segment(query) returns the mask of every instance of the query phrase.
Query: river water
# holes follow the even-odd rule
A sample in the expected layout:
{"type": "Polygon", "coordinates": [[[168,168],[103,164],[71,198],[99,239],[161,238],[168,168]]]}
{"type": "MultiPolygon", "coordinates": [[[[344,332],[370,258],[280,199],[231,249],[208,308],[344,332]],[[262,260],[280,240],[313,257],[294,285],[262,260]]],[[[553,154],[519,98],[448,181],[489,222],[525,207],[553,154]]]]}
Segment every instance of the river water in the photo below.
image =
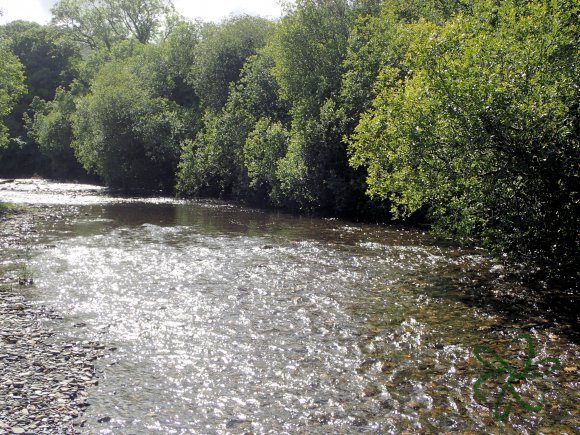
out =
{"type": "Polygon", "coordinates": [[[0,200],[49,206],[58,217],[40,224],[30,264],[36,284],[28,293],[35,302],[50,306],[65,318],[54,324],[57,339],[93,340],[103,344],[103,357],[96,361],[100,384],[89,391],[90,405],[83,417],[86,433],[383,433],[418,432],[572,433],[580,431],[577,368],[579,351],[571,326],[539,311],[535,302],[517,296],[525,290],[502,276],[502,268],[490,261],[480,249],[462,249],[416,230],[273,213],[215,201],[179,201],[165,198],[132,199],[109,196],[98,187],[25,180],[0,186],[0,200]],[[500,357],[513,372],[542,374],[510,382],[515,391],[499,396],[508,374],[498,372],[481,383],[482,398],[473,397],[473,383],[484,374],[502,367],[500,357]],[[492,409],[497,402],[499,412],[511,409],[506,421],[496,421],[492,409]],[[521,402],[534,405],[544,398],[541,411],[526,410],[521,402]],[[486,367],[474,356],[476,346],[488,346],[479,354],[490,366],[486,367]],[[558,358],[560,367],[541,359],[558,358]],[[535,348],[531,351],[522,334],[526,334],[535,348]]]}

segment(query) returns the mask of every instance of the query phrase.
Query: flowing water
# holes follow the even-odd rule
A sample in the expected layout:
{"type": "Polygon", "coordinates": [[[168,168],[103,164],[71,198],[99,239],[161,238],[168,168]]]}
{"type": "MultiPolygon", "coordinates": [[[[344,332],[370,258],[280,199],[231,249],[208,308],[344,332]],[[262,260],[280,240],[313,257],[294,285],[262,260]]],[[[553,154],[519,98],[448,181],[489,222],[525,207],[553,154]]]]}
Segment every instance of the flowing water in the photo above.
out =
{"type": "Polygon", "coordinates": [[[189,202],[166,199],[125,199],[106,196],[99,188],[38,182],[0,189],[0,200],[49,205],[59,217],[38,226],[38,247],[30,262],[37,282],[29,297],[58,311],[65,319],[53,325],[59,339],[97,340],[103,347],[103,357],[96,361],[100,382],[89,393],[91,405],[84,416],[86,433],[349,433],[454,432],[458,431],[574,433],[580,430],[577,365],[579,352],[569,326],[535,310],[533,302],[522,305],[517,296],[523,289],[503,278],[501,268],[486,258],[483,251],[439,243],[418,230],[294,216],[250,209],[219,202],[189,202]],[[543,408],[535,413],[519,405],[513,393],[498,398],[507,373],[491,376],[482,383],[483,398],[474,398],[473,385],[478,378],[501,364],[488,349],[479,356],[492,365],[486,368],[473,354],[477,345],[493,347],[515,372],[526,372],[526,357],[541,376],[513,381],[518,398],[532,405],[544,397],[543,408]],[[504,423],[493,419],[493,405],[504,411],[512,403],[511,413],[504,423]],[[528,333],[536,353],[531,356],[525,340],[516,337],[528,333]],[[549,373],[547,357],[559,359],[560,367],[549,373]]]}

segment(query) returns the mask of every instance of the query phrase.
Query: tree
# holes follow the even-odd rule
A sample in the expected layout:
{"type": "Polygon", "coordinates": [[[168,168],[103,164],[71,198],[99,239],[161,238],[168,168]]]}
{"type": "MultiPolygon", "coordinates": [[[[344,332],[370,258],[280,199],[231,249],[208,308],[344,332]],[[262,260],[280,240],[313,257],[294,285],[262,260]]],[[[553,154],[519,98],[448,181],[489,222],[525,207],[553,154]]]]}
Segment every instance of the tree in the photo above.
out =
{"type": "Polygon", "coordinates": [[[92,49],[104,47],[109,49],[117,42],[130,38],[134,38],[141,43],[148,43],[167,35],[178,20],[177,14],[170,0],[59,0],[52,10],[54,24],[60,27],[68,29],[71,39],[92,49]]]}
{"type": "Polygon", "coordinates": [[[188,107],[181,106],[168,98],[173,94],[173,83],[168,72],[168,56],[164,46],[141,46],[129,58],[109,61],[100,68],[91,84],[90,93],[78,99],[73,117],[73,147],[79,160],[87,170],[99,175],[107,185],[127,189],[173,189],[180,143],[190,131],[192,113],[188,107]]]}
{"type": "Polygon", "coordinates": [[[51,26],[43,26],[36,23],[23,21],[14,21],[1,27],[0,31],[9,38],[12,52],[18,57],[25,68],[26,83],[28,89],[26,105],[30,104],[34,96],[47,100],[54,98],[57,87],[69,85],[76,75],[76,69],[81,58],[79,49],[68,42],[63,32],[51,26]]]}
{"type": "Polygon", "coordinates": [[[118,12],[124,25],[130,34],[143,44],[150,42],[160,36],[167,36],[171,31],[173,27],[179,20],[173,4],[170,0],[117,0],[117,4],[118,12]]]}
{"type": "Polygon", "coordinates": [[[6,146],[9,138],[8,129],[3,122],[5,118],[9,115],[15,103],[18,101],[19,97],[25,93],[26,89],[24,81],[23,67],[17,56],[14,55],[10,49],[9,42],[4,36],[0,35],[0,149],[6,146]]]}
{"type": "Polygon", "coordinates": [[[435,2],[428,2],[421,0],[385,0],[378,2],[372,1],[361,1],[357,9],[349,38],[347,55],[345,60],[342,87],[340,93],[341,107],[344,108],[348,123],[348,135],[352,134],[361,114],[370,109],[378,87],[375,85],[381,72],[389,68],[396,68],[400,77],[404,77],[410,70],[407,57],[408,50],[415,36],[414,27],[409,25],[423,21],[441,25],[461,10],[470,10],[472,0],[443,0],[435,2]]]}
{"type": "Polygon", "coordinates": [[[177,188],[184,195],[216,196],[229,198],[246,196],[246,192],[248,184],[247,177],[243,163],[243,143],[254,121],[251,116],[246,110],[231,110],[238,104],[231,98],[222,112],[216,116],[206,114],[205,125],[202,131],[198,133],[194,141],[188,141],[184,143],[183,154],[180,162],[177,188]]]}
{"type": "Polygon", "coordinates": [[[78,69],[78,76],[70,86],[58,90],[54,100],[47,101],[37,98],[34,103],[34,114],[29,117],[27,124],[29,135],[39,143],[40,150],[49,158],[52,167],[63,172],[62,166],[71,164],[71,146],[75,147],[76,153],[85,168],[102,177],[104,181],[118,187],[137,188],[137,181],[128,179],[141,177],[136,169],[139,165],[156,173],[149,183],[145,183],[144,188],[170,188],[174,175],[166,168],[175,166],[177,144],[170,158],[159,157],[163,152],[154,148],[159,145],[157,140],[179,141],[165,130],[175,128],[174,133],[180,137],[197,130],[200,120],[198,98],[185,82],[193,60],[193,50],[199,39],[199,28],[196,23],[178,23],[166,40],[153,45],[144,45],[135,39],[121,41],[108,48],[104,47],[90,51],[78,69]],[[147,119],[134,115],[126,132],[119,128],[119,138],[112,127],[108,133],[112,138],[111,146],[120,145],[119,164],[130,166],[131,152],[123,153],[122,135],[129,135],[134,144],[126,144],[129,150],[150,146],[149,157],[158,152],[157,158],[136,162],[135,173],[125,167],[117,176],[111,173],[115,166],[103,163],[116,152],[89,136],[108,129],[115,123],[123,124],[125,115],[119,107],[113,107],[110,112],[92,120],[82,119],[93,116],[86,107],[96,107],[105,112],[107,105],[115,105],[113,93],[130,82],[132,87],[121,92],[123,104],[128,113],[150,113],[153,118],[147,119]],[[104,154],[93,158],[89,157],[98,149],[104,154]],[[149,108],[144,95],[148,95],[153,99],[149,108]],[[114,84],[115,77],[130,81],[114,84]],[[135,95],[134,106],[130,101],[131,95],[135,95]],[[175,120],[168,120],[171,114],[175,115],[175,120]]]}
{"type": "Polygon", "coordinates": [[[169,98],[181,105],[194,108],[196,112],[200,112],[200,98],[195,92],[192,86],[188,84],[188,80],[195,61],[195,50],[201,39],[201,32],[202,24],[198,22],[193,22],[181,21],[175,25],[165,42],[168,58],[167,68],[172,75],[173,87],[172,94],[169,98]]]}
{"type": "MultiPolygon", "coordinates": [[[[72,117],[76,108],[72,94],[59,87],[52,101],[47,102],[37,97],[32,102],[31,107],[34,113],[34,118],[26,117],[26,123],[28,134],[37,144],[42,155],[48,158],[50,165],[49,174],[55,178],[70,178],[81,174],[80,167],[71,148],[72,136],[72,117]]],[[[44,168],[45,173],[48,168],[44,168]]]]}
{"type": "Polygon", "coordinates": [[[273,72],[280,86],[282,96],[296,106],[300,106],[307,116],[316,116],[319,112],[322,103],[328,98],[332,97],[340,87],[342,71],[342,62],[346,53],[347,41],[349,33],[348,12],[348,4],[341,0],[299,0],[293,9],[290,9],[277,28],[276,32],[269,44],[269,49],[275,63],[273,72]]]}
{"type": "Polygon", "coordinates": [[[394,66],[382,71],[372,109],[363,116],[352,141],[353,164],[368,167],[369,193],[392,200],[395,212],[404,217],[428,204],[437,230],[467,240],[481,240],[486,247],[511,262],[520,262],[545,269],[554,277],[577,277],[577,260],[580,254],[578,180],[580,176],[578,133],[579,129],[579,29],[577,19],[580,9],[577,2],[564,0],[560,2],[506,0],[500,3],[490,0],[480,0],[473,5],[473,13],[460,14],[442,26],[418,22],[408,28],[415,36],[405,59],[410,68],[406,75],[394,66]]]}
{"type": "Polygon", "coordinates": [[[180,172],[178,178],[178,190],[184,195],[214,195],[243,198],[247,199],[250,190],[244,159],[244,146],[247,137],[260,117],[269,116],[282,119],[287,113],[286,105],[279,99],[276,82],[270,73],[272,61],[267,55],[260,53],[249,58],[243,68],[238,83],[230,85],[229,95],[225,106],[216,115],[211,111],[206,111],[204,128],[193,142],[186,143],[180,165],[180,172]]]}
{"type": "Polygon", "coordinates": [[[212,24],[206,24],[202,30],[202,38],[195,50],[195,59],[189,80],[199,97],[204,108],[216,113],[224,106],[227,100],[231,83],[237,82],[246,59],[255,54],[257,50],[265,45],[267,38],[273,27],[273,23],[262,18],[247,16],[238,16],[225,21],[218,25],[212,24]]]}
{"type": "Polygon", "coordinates": [[[249,181],[249,187],[257,191],[260,196],[269,197],[271,203],[278,204],[285,202],[281,196],[277,174],[278,163],[286,153],[288,147],[289,137],[289,133],[280,121],[272,121],[272,118],[265,117],[259,119],[256,123],[246,139],[243,150],[244,152],[244,164],[247,170],[249,181]]]}
{"type": "Polygon", "coordinates": [[[287,100],[291,108],[290,137],[286,154],[277,164],[277,177],[279,181],[279,190],[287,205],[302,209],[346,214],[352,212],[356,201],[355,197],[363,197],[364,193],[354,180],[354,171],[349,167],[345,144],[342,139],[345,132],[344,113],[338,102],[349,33],[351,9],[348,3],[340,0],[304,0],[297,3],[282,20],[268,48],[275,63],[273,73],[279,84],[282,97],[287,100]]]}
{"type": "MultiPolygon", "coordinates": [[[[31,104],[34,98],[40,98],[44,100],[50,100],[54,98],[56,89],[62,86],[68,86],[76,74],[76,69],[80,59],[80,51],[63,36],[60,30],[50,26],[42,26],[35,23],[20,21],[15,21],[1,27],[0,31],[9,38],[11,48],[25,68],[25,83],[27,87],[27,92],[19,98],[7,120],[11,142],[7,148],[0,157],[0,165],[5,176],[18,176],[38,174],[49,176],[55,176],[48,164],[47,157],[31,137],[27,135],[24,119],[31,117],[31,104]]],[[[67,166],[73,171],[79,170],[73,159],[67,158],[60,163],[67,166]]],[[[48,157],[53,163],[52,167],[55,168],[60,165],[52,159],[56,155],[52,154],[48,157]]],[[[68,172],[63,167],[60,173],[68,172]]]]}

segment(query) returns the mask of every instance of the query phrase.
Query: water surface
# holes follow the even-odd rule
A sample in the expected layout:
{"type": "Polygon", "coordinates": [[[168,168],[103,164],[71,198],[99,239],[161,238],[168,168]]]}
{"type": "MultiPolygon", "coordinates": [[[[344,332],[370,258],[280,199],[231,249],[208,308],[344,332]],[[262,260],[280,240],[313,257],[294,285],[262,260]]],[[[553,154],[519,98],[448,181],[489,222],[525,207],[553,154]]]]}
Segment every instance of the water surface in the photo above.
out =
{"type": "MultiPolygon", "coordinates": [[[[50,206],[65,217],[40,225],[38,244],[45,246],[31,259],[37,284],[31,296],[40,303],[51,305],[66,318],[55,326],[58,335],[102,342],[104,356],[96,362],[101,381],[91,392],[84,430],[90,433],[366,433],[454,431],[557,432],[578,430],[577,374],[572,369],[578,362],[578,347],[562,333],[563,325],[525,310],[501,310],[490,294],[507,291],[500,270],[478,249],[467,250],[439,242],[416,230],[293,216],[250,209],[224,203],[112,198],[89,188],[74,199],[67,193],[53,190],[47,184],[50,206]],[[525,363],[525,342],[512,339],[523,332],[534,338],[536,361],[547,356],[560,358],[563,366],[557,373],[517,386],[523,398],[545,397],[545,406],[538,414],[514,406],[507,423],[493,420],[490,408],[502,381],[490,382],[487,401],[473,399],[472,384],[487,370],[473,356],[474,347],[482,343],[495,347],[520,371],[525,363]]],[[[20,194],[18,202],[41,203],[47,192],[20,194]]]]}

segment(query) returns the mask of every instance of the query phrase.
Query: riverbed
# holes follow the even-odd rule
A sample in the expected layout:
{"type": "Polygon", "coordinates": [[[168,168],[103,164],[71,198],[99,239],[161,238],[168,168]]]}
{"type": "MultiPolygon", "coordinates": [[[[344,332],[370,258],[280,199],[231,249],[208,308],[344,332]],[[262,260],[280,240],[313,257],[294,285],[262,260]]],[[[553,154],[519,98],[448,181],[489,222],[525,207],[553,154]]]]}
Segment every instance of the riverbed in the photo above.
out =
{"type": "MultiPolygon", "coordinates": [[[[95,363],[99,384],[89,389],[81,431],[92,433],[382,433],[416,432],[577,433],[580,429],[578,391],[578,348],[574,323],[542,310],[526,294],[526,288],[506,277],[504,269],[478,248],[465,249],[412,228],[364,224],[263,211],[217,201],[185,201],[168,198],[129,198],[112,195],[98,186],[53,183],[41,180],[18,180],[0,185],[0,201],[48,207],[54,217],[38,225],[27,266],[34,274],[34,285],[25,291],[29,302],[52,309],[63,319],[53,326],[58,339],[101,343],[106,352],[95,363]],[[474,395],[473,384],[481,378],[480,397],[474,395]],[[510,373],[536,375],[506,379],[510,373]]],[[[6,248],[2,260],[17,262],[6,248]]]]}

